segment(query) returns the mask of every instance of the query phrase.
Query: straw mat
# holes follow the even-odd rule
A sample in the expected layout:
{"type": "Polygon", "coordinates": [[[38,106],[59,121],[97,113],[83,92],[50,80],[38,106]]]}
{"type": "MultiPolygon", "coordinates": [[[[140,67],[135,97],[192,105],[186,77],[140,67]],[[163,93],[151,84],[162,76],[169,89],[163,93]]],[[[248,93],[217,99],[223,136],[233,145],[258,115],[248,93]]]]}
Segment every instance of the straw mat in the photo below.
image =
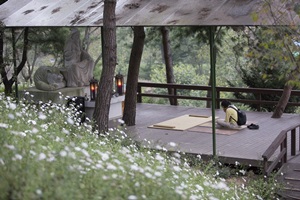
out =
{"type": "Polygon", "coordinates": [[[171,130],[178,130],[182,131],[199,125],[209,122],[213,119],[212,118],[211,116],[199,115],[185,115],[178,117],[168,120],[155,124],[147,127],[149,128],[164,129],[171,130]]]}
{"type": "MultiPolygon", "coordinates": [[[[188,131],[196,132],[207,133],[212,133],[212,123],[210,122],[206,122],[208,123],[204,123],[198,126],[192,127],[187,130],[188,131]]],[[[248,126],[244,125],[237,129],[236,129],[216,128],[215,130],[216,134],[230,135],[235,134],[247,127],[248,126]]]]}

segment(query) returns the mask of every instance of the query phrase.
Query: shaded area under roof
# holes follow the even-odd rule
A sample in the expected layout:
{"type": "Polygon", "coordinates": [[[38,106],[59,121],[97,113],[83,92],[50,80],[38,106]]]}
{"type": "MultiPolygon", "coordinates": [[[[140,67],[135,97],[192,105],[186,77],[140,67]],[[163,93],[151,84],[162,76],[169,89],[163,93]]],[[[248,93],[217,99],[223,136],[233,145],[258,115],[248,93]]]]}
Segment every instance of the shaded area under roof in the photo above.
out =
{"type": "MultiPolygon", "coordinates": [[[[271,10],[263,8],[263,0],[117,0],[116,12],[117,26],[195,26],[218,25],[270,25],[279,24],[284,25],[295,24],[299,24],[300,20],[296,13],[300,6],[299,0],[272,0],[271,10]],[[258,21],[253,22],[253,15],[260,12],[258,21]]],[[[0,21],[4,27],[21,27],[26,26],[30,27],[41,26],[103,26],[103,16],[104,0],[42,0],[9,0],[0,6],[0,21]]]]}

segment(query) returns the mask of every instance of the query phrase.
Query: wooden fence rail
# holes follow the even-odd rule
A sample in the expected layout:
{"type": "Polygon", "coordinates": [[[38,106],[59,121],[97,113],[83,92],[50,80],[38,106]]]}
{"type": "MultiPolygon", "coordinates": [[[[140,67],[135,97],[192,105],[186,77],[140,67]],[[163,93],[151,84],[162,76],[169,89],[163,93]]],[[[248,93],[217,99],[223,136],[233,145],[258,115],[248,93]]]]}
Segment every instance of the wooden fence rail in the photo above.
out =
{"type": "MultiPolygon", "coordinates": [[[[191,85],[171,84],[161,83],[157,83],[139,82],[137,90],[137,102],[142,104],[142,97],[151,97],[164,98],[173,99],[174,105],[178,105],[178,99],[182,99],[199,100],[206,101],[208,102],[212,100],[211,97],[206,96],[202,97],[191,96],[179,95],[177,94],[178,90],[189,90],[204,91],[211,92],[212,88],[209,86],[191,85]],[[146,92],[144,92],[143,88],[164,88],[168,90],[172,90],[173,91],[172,95],[168,94],[157,94],[146,92]]],[[[257,110],[260,111],[262,105],[267,104],[272,105],[276,105],[279,101],[268,101],[262,99],[262,95],[268,94],[277,95],[281,95],[283,91],[282,89],[277,89],[255,88],[242,88],[220,87],[216,87],[216,104],[219,109],[220,102],[224,99],[220,98],[221,94],[226,92],[233,93],[247,93],[255,95],[255,99],[226,99],[232,102],[257,104],[257,110]]],[[[300,97],[300,90],[292,90],[291,97],[295,96],[300,97]]],[[[300,106],[300,102],[288,102],[288,106],[300,106]]]]}

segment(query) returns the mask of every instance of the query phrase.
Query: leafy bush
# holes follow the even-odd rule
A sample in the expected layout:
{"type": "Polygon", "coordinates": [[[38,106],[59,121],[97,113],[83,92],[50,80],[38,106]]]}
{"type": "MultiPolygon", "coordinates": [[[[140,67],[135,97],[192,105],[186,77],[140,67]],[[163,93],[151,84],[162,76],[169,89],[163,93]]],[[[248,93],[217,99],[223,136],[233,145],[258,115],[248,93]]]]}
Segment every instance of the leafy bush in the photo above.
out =
{"type": "MultiPolygon", "coordinates": [[[[113,128],[103,136],[92,130],[92,126],[87,123],[81,124],[77,119],[76,108],[48,103],[32,105],[21,102],[17,104],[11,99],[0,95],[1,116],[0,121],[0,143],[1,147],[0,156],[0,199],[123,199],[223,199],[254,199],[258,196],[246,188],[227,184],[226,180],[214,175],[205,174],[205,169],[193,167],[178,152],[170,153],[163,151],[156,151],[138,146],[126,135],[126,129],[113,128]]],[[[201,161],[201,157],[196,157],[192,163],[196,163],[197,159],[201,161]]],[[[169,144],[175,147],[177,144],[169,144]]],[[[209,170],[212,165],[208,165],[209,170]]]]}

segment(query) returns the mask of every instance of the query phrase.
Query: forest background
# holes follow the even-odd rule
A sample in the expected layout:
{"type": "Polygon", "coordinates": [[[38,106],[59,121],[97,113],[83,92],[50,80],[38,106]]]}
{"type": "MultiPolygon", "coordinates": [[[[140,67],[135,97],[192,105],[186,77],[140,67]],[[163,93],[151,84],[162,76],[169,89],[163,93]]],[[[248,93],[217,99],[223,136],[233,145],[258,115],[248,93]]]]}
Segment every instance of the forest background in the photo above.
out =
{"type": "MultiPolygon", "coordinates": [[[[268,54],[263,52],[272,49],[280,52],[280,46],[276,44],[276,34],[272,33],[272,38],[268,27],[218,27],[216,37],[216,46],[217,50],[216,59],[216,86],[235,87],[270,88],[282,89],[287,81],[285,72],[291,70],[292,66],[285,61],[280,62],[268,54]],[[254,55],[256,53],[262,56],[254,55]]],[[[176,84],[196,85],[210,85],[210,49],[207,27],[168,27],[169,35],[169,42],[170,46],[174,77],[176,84]]],[[[61,67],[63,64],[63,50],[65,41],[69,34],[69,28],[51,27],[53,28],[28,28],[28,41],[27,62],[18,77],[21,89],[34,86],[33,79],[33,74],[38,67],[45,65],[55,67],[61,67]]],[[[161,83],[166,83],[166,70],[161,31],[161,27],[145,27],[146,36],[144,49],[139,72],[139,81],[161,83]]],[[[80,29],[83,48],[88,51],[95,61],[94,77],[99,80],[102,68],[101,29],[98,27],[81,27],[80,29]]],[[[130,55],[133,39],[133,29],[130,27],[117,27],[117,60],[116,73],[122,73],[125,77],[125,84],[127,75],[130,55]]],[[[19,64],[22,59],[22,55],[24,28],[14,29],[13,33],[11,29],[5,29],[4,34],[4,64],[8,78],[13,70],[13,50],[14,46],[12,41],[15,41],[16,55],[16,60],[19,64]]],[[[188,100],[179,100],[179,105],[186,106],[206,107],[206,102],[202,101],[188,100]]],[[[237,97],[251,99],[255,99],[255,96],[239,94],[222,94],[221,98],[232,98],[237,97]]],[[[178,91],[184,95],[197,96],[205,96],[207,91],[189,91],[187,95],[185,91],[178,91]]],[[[147,98],[143,102],[150,103],[169,104],[168,100],[162,99],[147,98]]],[[[272,95],[262,95],[263,100],[279,100],[280,96],[272,95]]],[[[275,106],[267,105],[263,107],[263,111],[273,112],[275,106]]],[[[239,106],[247,110],[255,109],[255,106],[243,104],[239,106]]],[[[298,112],[297,108],[286,107],[285,112],[298,112]]],[[[160,89],[155,89],[153,92],[168,93],[160,89]]],[[[298,89],[298,83],[293,83],[293,89],[298,89]]],[[[298,101],[297,97],[290,100],[293,101],[298,101]]],[[[296,57],[298,52],[292,52],[296,57]]],[[[1,88],[4,85],[0,83],[1,88]]]]}

